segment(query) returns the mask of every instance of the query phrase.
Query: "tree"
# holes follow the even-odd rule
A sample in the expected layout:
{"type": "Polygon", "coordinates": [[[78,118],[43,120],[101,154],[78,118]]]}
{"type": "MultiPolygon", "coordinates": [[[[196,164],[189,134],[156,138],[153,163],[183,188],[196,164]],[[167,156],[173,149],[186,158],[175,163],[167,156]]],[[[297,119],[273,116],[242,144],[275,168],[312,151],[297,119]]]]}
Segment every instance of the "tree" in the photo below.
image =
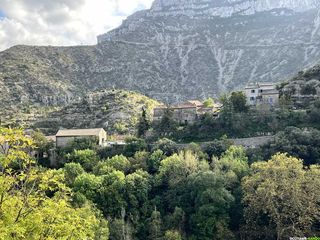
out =
{"type": "Polygon", "coordinates": [[[64,175],[62,170],[47,170],[37,167],[34,160],[29,153],[33,150],[34,144],[31,138],[24,136],[23,130],[19,129],[8,129],[0,128],[0,164],[1,168],[0,177],[0,239],[72,239],[108,239],[108,231],[107,222],[102,220],[98,212],[91,206],[87,204],[81,207],[76,208],[72,207],[70,197],[73,193],[64,183],[64,175]]]}
{"type": "Polygon", "coordinates": [[[33,140],[35,145],[35,149],[37,153],[37,159],[38,163],[44,166],[49,166],[50,164],[48,157],[45,158],[44,156],[45,152],[48,156],[50,153],[50,149],[52,149],[54,148],[54,144],[52,141],[48,141],[44,135],[43,133],[38,130],[31,132],[31,136],[33,140]]]}
{"type": "Polygon", "coordinates": [[[101,185],[97,191],[97,198],[95,202],[103,212],[105,216],[116,218],[120,218],[122,210],[126,207],[126,204],[124,196],[125,192],[125,176],[123,172],[119,171],[114,171],[106,175],[102,176],[102,180],[101,185]]]}
{"type": "Polygon", "coordinates": [[[69,163],[65,164],[64,168],[63,168],[67,185],[70,186],[72,186],[74,182],[77,177],[85,172],[81,165],[78,163],[69,163]]]}
{"type": "Polygon", "coordinates": [[[198,173],[190,175],[187,180],[188,185],[187,196],[189,196],[187,202],[191,205],[187,207],[188,211],[186,214],[190,215],[190,223],[189,227],[191,231],[192,237],[191,239],[202,240],[210,240],[233,239],[233,235],[228,227],[229,221],[228,213],[231,205],[234,199],[230,192],[225,187],[225,179],[211,171],[202,171],[198,173]]]}
{"type": "Polygon", "coordinates": [[[152,153],[147,160],[147,162],[148,172],[153,174],[157,172],[160,166],[161,161],[166,157],[163,152],[163,151],[159,149],[152,152],[152,153]]]}
{"type": "Polygon", "coordinates": [[[149,234],[148,239],[153,240],[158,240],[162,239],[163,235],[162,228],[162,223],[161,216],[160,212],[155,209],[152,213],[150,218],[149,221],[149,234]]]}
{"type": "Polygon", "coordinates": [[[122,171],[122,172],[126,173],[128,172],[130,168],[130,163],[126,156],[121,155],[117,155],[113,157],[106,160],[106,164],[116,170],[122,171]]]}
{"type": "Polygon", "coordinates": [[[233,107],[233,110],[236,112],[247,112],[248,110],[248,106],[246,104],[246,96],[243,92],[239,91],[240,92],[232,92],[231,96],[230,97],[230,101],[233,107]]]}
{"type": "Polygon", "coordinates": [[[66,156],[69,162],[73,162],[80,163],[86,171],[92,171],[93,167],[96,165],[99,160],[99,159],[96,152],[94,150],[88,149],[84,149],[86,150],[74,150],[73,153],[69,154],[66,156]]]}
{"type": "Polygon", "coordinates": [[[213,170],[215,173],[220,175],[224,177],[226,182],[229,189],[237,188],[240,184],[243,177],[247,175],[248,175],[249,171],[248,159],[244,148],[240,146],[230,146],[228,150],[223,154],[222,155],[220,159],[216,159],[212,162],[213,170]]]}
{"type": "Polygon", "coordinates": [[[210,108],[208,107],[213,107],[214,105],[214,100],[211,98],[207,98],[209,99],[206,99],[203,103],[204,106],[210,108]]]}
{"type": "Polygon", "coordinates": [[[134,171],[138,170],[139,169],[146,171],[147,171],[148,167],[147,166],[147,161],[149,157],[150,153],[146,151],[137,151],[131,159],[130,157],[131,170],[134,171]]]}
{"type": "Polygon", "coordinates": [[[150,122],[147,118],[147,113],[145,108],[142,108],[142,113],[138,123],[138,128],[137,126],[138,132],[138,137],[142,137],[146,135],[145,134],[150,127],[150,122]]]}
{"type": "Polygon", "coordinates": [[[125,156],[130,157],[134,156],[135,153],[139,151],[143,151],[147,149],[147,145],[144,139],[133,137],[127,137],[125,141],[126,143],[125,148],[123,152],[125,156]]]}
{"type": "Polygon", "coordinates": [[[173,117],[173,111],[169,108],[167,108],[164,113],[163,117],[162,118],[159,122],[155,124],[154,128],[158,134],[158,135],[163,137],[167,137],[173,134],[175,131],[178,125],[174,120],[173,117]]]}
{"type": "Polygon", "coordinates": [[[311,128],[307,129],[302,129],[294,127],[287,127],[284,131],[278,132],[275,137],[275,140],[268,145],[264,147],[264,151],[268,154],[266,157],[270,157],[274,153],[278,152],[287,153],[292,156],[303,159],[305,165],[316,164],[320,163],[320,131],[316,129],[311,128]]]}
{"type": "Polygon", "coordinates": [[[188,151],[186,152],[180,152],[179,154],[175,154],[162,160],[160,166],[158,175],[156,177],[157,181],[165,186],[170,186],[168,187],[174,188],[181,182],[185,181],[188,175],[195,172],[199,171],[199,162],[196,155],[188,151]]]}
{"type": "Polygon", "coordinates": [[[96,176],[92,174],[87,173],[83,173],[76,178],[73,185],[73,189],[77,192],[79,192],[83,194],[88,199],[94,201],[98,198],[97,193],[101,187],[102,183],[102,177],[100,176],[96,176]]]}
{"type": "Polygon", "coordinates": [[[165,232],[164,240],[182,240],[181,234],[178,231],[174,230],[169,230],[165,232]]]}
{"type": "Polygon", "coordinates": [[[283,154],[276,154],[267,162],[253,163],[252,168],[253,174],[244,178],[243,185],[245,209],[245,217],[247,224],[248,232],[253,238],[264,234],[266,238],[271,239],[275,236],[277,240],[289,238],[291,236],[304,236],[311,233],[312,224],[319,223],[320,217],[320,211],[319,207],[320,201],[320,170],[319,166],[312,165],[307,169],[304,168],[302,160],[283,154]],[[267,232],[262,230],[267,228],[267,232]]]}
{"type": "Polygon", "coordinates": [[[139,170],[134,173],[127,175],[125,181],[125,192],[124,196],[126,203],[126,213],[130,221],[133,225],[136,231],[140,231],[140,228],[147,228],[140,222],[147,218],[149,213],[149,195],[151,191],[151,176],[146,172],[139,170]]]}
{"type": "Polygon", "coordinates": [[[155,144],[152,150],[155,151],[159,149],[167,156],[169,156],[173,155],[173,154],[178,152],[178,148],[176,143],[175,142],[171,140],[166,138],[161,138],[163,139],[159,139],[155,144]]]}
{"type": "Polygon", "coordinates": [[[238,231],[243,220],[243,206],[241,202],[242,200],[242,193],[241,182],[243,178],[249,174],[249,167],[248,160],[245,149],[242,147],[236,146],[232,146],[218,159],[214,159],[212,162],[213,172],[218,176],[222,177],[225,183],[225,187],[230,191],[233,196],[234,200],[231,204],[229,209],[230,223],[230,228],[235,231],[238,231]]]}

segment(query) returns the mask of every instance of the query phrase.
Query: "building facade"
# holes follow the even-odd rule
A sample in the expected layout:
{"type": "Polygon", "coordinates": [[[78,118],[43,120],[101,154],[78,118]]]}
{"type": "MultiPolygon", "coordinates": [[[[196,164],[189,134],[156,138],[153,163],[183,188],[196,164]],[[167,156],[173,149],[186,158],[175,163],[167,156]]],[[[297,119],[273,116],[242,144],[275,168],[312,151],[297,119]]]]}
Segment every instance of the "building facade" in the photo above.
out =
{"type": "Polygon", "coordinates": [[[218,111],[219,105],[216,104],[215,106],[211,107],[205,107],[202,102],[201,102],[197,100],[192,100],[179,104],[169,106],[161,105],[157,107],[154,109],[153,120],[156,121],[160,121],[166,113],[167,112],[169,111],[172,115],[173,120],[180,124],[192,124],[196,122],[200,116],[206,113],[212,113],[212,114],[218,111]]]}
{"type": "Polygon", "coordinates": [[[279,104],[279,92],[276,88],[274,84],[270,83],[254,83],[256,84],[251,84],[246,87],[244,91],[247,99],[247,104],[250,106],[264,105],[275,106],[279,104]]]}
{"type": "Polygon", "coordinates": [[[97,144],[100,146],[104,146],[105,143],[107,139],[107,134],[103,128],[97,128],[95,129],[77,129],[63,130],[59,130],[57,134],[56,135],[56,147],[66,147],[76,139],[91,138],[96,138],[97,140],[97,144]]]}

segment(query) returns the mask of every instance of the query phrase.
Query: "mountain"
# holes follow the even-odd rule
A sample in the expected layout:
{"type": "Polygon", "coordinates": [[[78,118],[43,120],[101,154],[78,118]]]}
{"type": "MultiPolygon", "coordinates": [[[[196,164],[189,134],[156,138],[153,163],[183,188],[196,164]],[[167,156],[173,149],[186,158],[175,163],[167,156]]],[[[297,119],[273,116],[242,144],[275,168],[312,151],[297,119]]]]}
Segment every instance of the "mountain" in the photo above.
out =
{"type": "Polygon", "coordinates": [[[98,37],[98,44],[94,46],[54,47],[16,46],[0,53],[0,106],[3,110],[0,114],[1,118],[7,120],[18,116],[21,111],[34,113],[35,109],[44,108],[43,111],[51,111],[51,108],[64,106],[78,102],[87,92],[113,88],[133,90],[167,103],[219,95],[224,92],[241,88],[249,82],[277,82],[290,77],[300,70],[314,65],[320,61],[320,14],[317,0],[173,0],[156,0],[149,10],[140,11],[127,18],[120,27],[98,37]]]}

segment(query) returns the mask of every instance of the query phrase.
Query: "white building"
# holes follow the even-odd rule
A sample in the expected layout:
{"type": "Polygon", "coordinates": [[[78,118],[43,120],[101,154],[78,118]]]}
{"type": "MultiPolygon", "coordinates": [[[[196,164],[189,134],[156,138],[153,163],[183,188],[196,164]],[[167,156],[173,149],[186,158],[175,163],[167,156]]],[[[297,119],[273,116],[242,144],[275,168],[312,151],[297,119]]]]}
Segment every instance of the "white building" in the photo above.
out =
{"type": "Polygon", "coordinates": [[[266,105],[274,106],[278,104],[279,102],[279,92],[276,88],[274,84],[270,83],[254,83],[256,84],[251,84],[246,87],[245,90],[245,94],[247,98],[247,103],[249,106],[266,105]]]}

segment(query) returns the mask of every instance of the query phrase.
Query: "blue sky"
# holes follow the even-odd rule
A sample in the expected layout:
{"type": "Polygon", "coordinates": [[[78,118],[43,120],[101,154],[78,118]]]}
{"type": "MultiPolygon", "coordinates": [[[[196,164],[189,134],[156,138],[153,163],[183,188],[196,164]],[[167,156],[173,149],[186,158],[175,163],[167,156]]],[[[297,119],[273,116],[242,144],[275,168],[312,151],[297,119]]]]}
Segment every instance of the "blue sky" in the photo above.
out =
{"type": "Polygon", "coordinates": [[[0,9],[0,19],[4,17],[5,17],[5,16],[4,12],[0,9]]]}
{"type": "Polygon", "coordinates": [[[4,50],[10,47],[18,44],[35,45],[52,45],[65,46],[85,44],[88,45],[96,44],[96,36],[104,33],[120,25],[124,19],[135,11],[150,8],[153,0],[53,0],[0,0],[0,51],[4,50]]]}

